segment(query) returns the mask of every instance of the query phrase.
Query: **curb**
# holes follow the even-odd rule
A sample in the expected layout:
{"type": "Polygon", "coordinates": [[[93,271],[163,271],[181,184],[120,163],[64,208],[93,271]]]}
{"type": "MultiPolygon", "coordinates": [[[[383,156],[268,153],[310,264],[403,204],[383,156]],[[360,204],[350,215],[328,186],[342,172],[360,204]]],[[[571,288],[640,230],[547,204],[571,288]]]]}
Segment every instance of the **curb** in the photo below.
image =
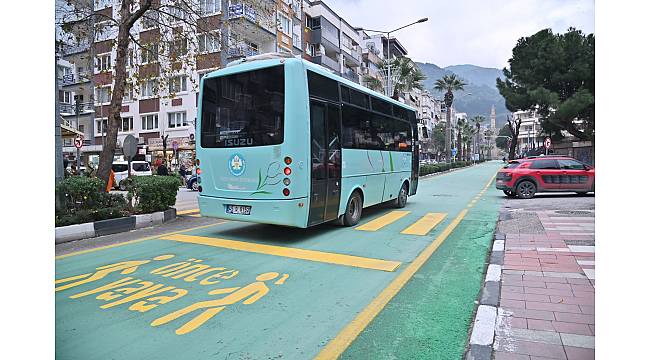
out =
{"type": "Polygon", "coordinates": [[[103,220],[92,222],[59,227],[55,228],[55,244],[59,244],[72,241],[101,236],[106,235],[119,233],[141,228],[149,227],[170,221],[176,219],[176,208],[171,208],[164,211],[149,214],[135,215],[119,218],[103,220]]]}
{"type": "Polygon", "coordinates": [[[500,285],[501,278],[505,244],[505,234],[495,233],[486,273],[483,286],[480,292],[477,309],[470,335],[470,339],[465,357],[465,360],[490,360],[492,356],[494,337],[496,328],[497,312],[498,306],[500,299],[500,285]]]}

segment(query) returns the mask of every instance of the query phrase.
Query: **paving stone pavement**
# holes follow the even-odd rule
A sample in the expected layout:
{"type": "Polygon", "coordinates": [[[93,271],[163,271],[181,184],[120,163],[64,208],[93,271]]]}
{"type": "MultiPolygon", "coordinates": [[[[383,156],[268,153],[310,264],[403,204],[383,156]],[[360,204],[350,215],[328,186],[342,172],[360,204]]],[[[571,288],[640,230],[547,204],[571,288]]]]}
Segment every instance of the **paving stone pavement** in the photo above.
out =
{"type": "Polygon", "coordinates": [[[484,292],[488,293],[500,289],[498,300],[491,294],[489,301],[484,293],[480,300],[481,306],[494,306],[497,311],[491,357],[485,357],[486,350],[472,352],[471,345],[467,358],[500,359],[595,359],[595,322],[594,318],[595,270],[595,219],[593,211],[593,199],[582,199],[568,198],[566,202],[576,201],[576,209],[571,209],[565,202],[562,207],[553,206],[558,200],[539,200],[540,205],[528,200],[524,205],[514,200],[506,202],[497,228],[499,232],[495,238],[505,236],[505,244],[494,245],[493,251],[503,249],[500,282],[500,287],[496,287],[493,280],[498,277],[494,272],[494,265],[489,265],[484,292]]]}

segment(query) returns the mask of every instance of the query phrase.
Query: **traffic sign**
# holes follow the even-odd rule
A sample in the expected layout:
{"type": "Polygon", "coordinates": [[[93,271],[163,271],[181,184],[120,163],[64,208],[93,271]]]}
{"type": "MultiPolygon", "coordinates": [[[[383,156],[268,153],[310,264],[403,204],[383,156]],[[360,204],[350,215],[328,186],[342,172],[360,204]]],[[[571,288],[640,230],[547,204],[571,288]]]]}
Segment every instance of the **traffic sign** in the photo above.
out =
{"type": "Polygon", "coordinates": [[[74,140],[74,146],[78,149],[80,149],[83,145],[83,135],[77,135],[74,140]]]}
{"type": "Polygon", "coordinates": [[[134,136],[129,134],[130,135],[127,135],[123,141],[122,145],[122,149],[124,154],[129,160],[135,156],[137,152],[137,147],[138,141],[134,136]]]}
{"type": "Polygon", "coordinates": [[[546,137],[544,141],[544,147],[547,149],[549,149],[551,145],[551,139],[550,137],[546,137]]]}
{"type": "Polygon", "coordinates": [[[458,149],[454,148],[450,151],[452,152],[452,156],[456,156],[457,150],[458,149]]]}
{"type": "Polygon", "coordinates": [[[174,151],[177,151],[179,146],[179,145],[178,141],[174,140],[173,142],[172,140],[172,147],[174,151]]]}

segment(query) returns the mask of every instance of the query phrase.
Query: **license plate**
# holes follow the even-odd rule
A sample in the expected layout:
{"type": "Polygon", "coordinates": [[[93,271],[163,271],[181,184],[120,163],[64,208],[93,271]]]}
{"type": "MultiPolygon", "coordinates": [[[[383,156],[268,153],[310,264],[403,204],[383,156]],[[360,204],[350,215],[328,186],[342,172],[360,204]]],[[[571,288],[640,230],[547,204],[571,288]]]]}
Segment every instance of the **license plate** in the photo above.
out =
{"type": "Polygon", "coordinates": [[[246,215],[250,215],[252,206],[238,205],[229,205],[229,204],[225,206],[225,212],[228,214],[246,215]]]}

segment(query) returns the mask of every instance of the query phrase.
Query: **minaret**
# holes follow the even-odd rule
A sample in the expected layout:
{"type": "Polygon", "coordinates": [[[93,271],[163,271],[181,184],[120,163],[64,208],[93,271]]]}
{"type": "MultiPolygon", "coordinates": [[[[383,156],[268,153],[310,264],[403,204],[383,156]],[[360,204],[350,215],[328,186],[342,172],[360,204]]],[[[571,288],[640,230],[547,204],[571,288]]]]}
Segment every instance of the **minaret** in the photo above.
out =
{"type": "Polygon", "coordinates": [[[495,131],[496,131],[496,112],[495,107],[496,106],[492,105],[490,117],[490,125],[492,130],[495,131]]]}

